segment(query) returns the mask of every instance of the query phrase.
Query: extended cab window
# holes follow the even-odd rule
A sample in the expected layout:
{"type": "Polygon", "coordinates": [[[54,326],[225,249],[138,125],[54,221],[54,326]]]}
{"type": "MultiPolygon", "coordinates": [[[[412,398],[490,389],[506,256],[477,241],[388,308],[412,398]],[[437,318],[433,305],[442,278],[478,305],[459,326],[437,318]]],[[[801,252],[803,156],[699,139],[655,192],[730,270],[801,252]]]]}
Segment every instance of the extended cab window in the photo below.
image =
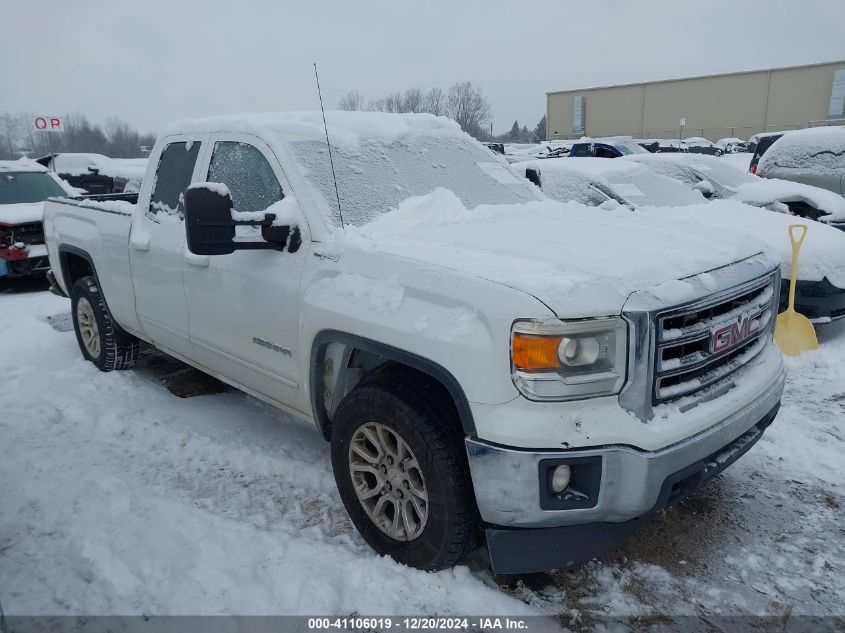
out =
{"type": "Polygon", "coordinates": [[[208,181],[224,183],[229,188],[234,210],[241,212],[252,212],[263,211],[273,204],[283,199],[284,194],[270,164],[261,152],[254,146],[240,142],[222,141],[216,143],[209,168],[208,181]]]}
{"type": "Polygon", "coordinates": [[[150,213],[184,216],[184,193],[190,183],[200,146],[200,142],[175,142],[167,145],[164,149],[159,160],[152,192],[150,206],[150,213]]]}

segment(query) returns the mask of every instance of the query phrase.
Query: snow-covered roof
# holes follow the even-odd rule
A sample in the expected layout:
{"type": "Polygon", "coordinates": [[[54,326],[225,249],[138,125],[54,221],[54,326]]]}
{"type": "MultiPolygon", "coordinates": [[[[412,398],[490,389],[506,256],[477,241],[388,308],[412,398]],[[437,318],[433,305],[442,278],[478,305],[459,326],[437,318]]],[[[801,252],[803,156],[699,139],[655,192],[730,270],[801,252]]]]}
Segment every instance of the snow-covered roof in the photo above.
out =
{"type": "Polygon", "coordinates": [[[532,168],[539,171],[542,187],[545,193],[556,200],[564,202],[574,200],[587,204],[584,189],[590,182],[601,183],[620,198],[636,206],[681,206],[703,202],[701,195],[675,180],[655,173],[643,165],[628,160],[600,158],[559,158],[530,161],[513,166],[522,170],[532,168]]]}
{"type": "Polygon", "coordinates": [[[28,158],[22,158],[13,161],[9,160],[0,160],[0,172],[44,172],[48,170],[33,160],[28,158]]]}
{"type": "MultiPolygon", "coordinates": [[[[453,120],[428,114],[401,114],[369,112],[326,111],[325,115],[330,139],[333,146],[356,145],[361,137],[377,139],[387,142],[393,142],[400,138],[418,136],[431,137],[435,136],[456,137],[466,135],[453,120]]],[[[165,128],[164,134],[193,134],[231,132],[252,133],[262,137],[277,135],[286,140],[326,140],[321,111],[300,111],[291,112],[244,113],[193,119],[183,119],[172,123],[165,128]]]]}
{"type": "Polygon", "coordinates": [[[837,172],[845,169],[845,126],[829,126],[796,130],[786,134],[774,142],[761,158],[758,167],[758,171],[763,171],[768,167],[778,167],[803,169],[810,168],[814,171],[837,172]]]}

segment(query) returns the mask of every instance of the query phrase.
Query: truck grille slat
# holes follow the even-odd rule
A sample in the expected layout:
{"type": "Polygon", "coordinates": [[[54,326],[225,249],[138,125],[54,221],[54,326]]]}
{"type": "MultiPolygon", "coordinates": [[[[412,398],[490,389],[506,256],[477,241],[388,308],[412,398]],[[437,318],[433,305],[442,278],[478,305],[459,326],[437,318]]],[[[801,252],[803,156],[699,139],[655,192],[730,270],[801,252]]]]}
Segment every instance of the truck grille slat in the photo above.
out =
{"type": "Polygon", "coordinates": [[[770,275],[739,288],[733,293],[722,294],[711,300],[665,310],[657,315],[657,325],[652,403],[654,405],[698,392],[729,376],[754,358],[765,346],[771,333],[777,308],[776,275],[770,275]]]}

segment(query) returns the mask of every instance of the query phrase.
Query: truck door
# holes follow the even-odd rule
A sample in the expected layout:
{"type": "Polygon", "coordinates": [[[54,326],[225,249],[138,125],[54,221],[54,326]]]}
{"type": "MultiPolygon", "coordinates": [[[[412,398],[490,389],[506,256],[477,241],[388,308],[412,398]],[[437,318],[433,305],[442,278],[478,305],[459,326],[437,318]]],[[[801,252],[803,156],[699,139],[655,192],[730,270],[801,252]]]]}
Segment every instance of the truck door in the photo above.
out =
{"type": "Polygon", "coordinates": [[[153,156],[150,160],[157,160],[157,168],[148,197],[139,198],[139,204],[147,206],[138,209],[133,218],[129,247],[130,261],[138,317],[144,330],[157,346],[187,358],[193,357],[188,328],[188,309],[184,291],[182,267],[185,240],[183,194],[191,182],[197,164],[201,143],[186,138],[166,143],[158,157],[153,156]]]}
{"type": "MultiPolygon", "coordinates": [[[[295,252],[268,250],[241,250],[227,255],[198,256],[185,251],[184,280],[190,318],[190,337],[199,363],[284,406],[300,411],[305,410],[300,373],[304,359],[299,359],[299,287],[309,243],[308,229],[303,218],[301,225],[302,246],[295,252]]],[[[276,202],[293,195],[277,159],[268,146],[258,139],[247,135],[218,136],[209,152],[201,180],[224,183],[229,189],[235,211],[263,211],[276,202]]]]}

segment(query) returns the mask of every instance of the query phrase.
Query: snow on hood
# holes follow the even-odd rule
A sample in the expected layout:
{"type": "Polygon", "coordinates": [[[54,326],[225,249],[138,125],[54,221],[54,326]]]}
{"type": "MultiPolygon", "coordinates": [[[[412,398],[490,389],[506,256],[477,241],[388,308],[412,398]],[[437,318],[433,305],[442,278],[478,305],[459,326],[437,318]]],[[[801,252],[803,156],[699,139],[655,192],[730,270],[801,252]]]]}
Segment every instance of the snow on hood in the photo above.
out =
{"type": "Polygon", "coordinates": [[[770,252],[779,258],[784,279],[791,276],[791,246],[787,228],[792,224],[808,224],[808,233],[800,252],[799,263],[799,279],[817,281],[827,277],[830,282],[841,288],[845,288],[845,232],[818,222],[757,208],[730,200],[719,200],[701,205],[671,209],[648,209],[640,211],[639,215],[657,222],[663,219],[669,219],[686,224],[721,229],[730,228],[731,233],[740,236],[744,234],[767,245],[770,252]]]}
{"type": "Polygon", "coordinates": [[[36,202],[34,203],[23,203],[0,205],[0,224],[18,224],[43,220],[43,202],[36,202]]]}
{"type": "Polygon", "coordinates": [[[618,314],[630,293],[721,267],[764,251],[763,246],[745,237],[734,239],[706,230],[689,231],[687,227],[662,217],[651,222],[637,214],[605,212],[573,202],[562,204],[549,199],[518,204],[480,205],[469,211],[453,192],[440,188],[427,195],[407,199],[398,208],[365,225],[335,231],[328,249],[340,253],[345,247],[387,253],[483,278],[529,293],[545,303],[561,317],[581,317],[618,314]]]}
{"type": "Polygon", "coordinates": [[[767,206],[776,202],[804,202],[830,215],[825,215],[822,221],[831,222],[845,222],[845,198],[828,190],[802,183],[772,178],[759,178],[754,181],[741,184],[736,188],[734,199],[757,206],[767,206]]]}

